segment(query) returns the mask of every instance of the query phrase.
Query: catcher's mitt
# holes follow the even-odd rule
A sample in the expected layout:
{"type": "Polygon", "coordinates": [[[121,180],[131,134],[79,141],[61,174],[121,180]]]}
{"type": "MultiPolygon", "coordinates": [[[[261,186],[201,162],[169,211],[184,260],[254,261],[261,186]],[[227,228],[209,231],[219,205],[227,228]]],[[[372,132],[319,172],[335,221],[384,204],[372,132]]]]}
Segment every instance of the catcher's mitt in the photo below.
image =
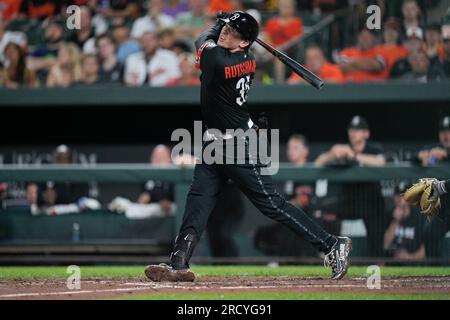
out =
{"type": "Polygon", "coordinates": [[[422,213],[430,218],[440,209],[441,205],[440,196],[433,196],[433,184],[438,182],[438,180],[434,178],[423,178],[406,190],[406,191],[403,195],[404,200],[413,205],[418,205],[422,213]]]}

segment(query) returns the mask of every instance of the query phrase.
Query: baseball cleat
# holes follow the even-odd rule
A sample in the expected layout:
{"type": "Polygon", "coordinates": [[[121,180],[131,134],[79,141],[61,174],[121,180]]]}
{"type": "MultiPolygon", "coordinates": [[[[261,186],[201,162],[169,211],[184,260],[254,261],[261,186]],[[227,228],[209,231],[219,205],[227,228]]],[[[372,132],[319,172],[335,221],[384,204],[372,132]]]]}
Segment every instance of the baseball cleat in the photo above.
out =
{"type": "Polygon", "coordinates": [[[332,276],[330,277],[334,280],[338,280],[343,278],[347,272],[350,263],[348,256],[352,248],[352,242],[350,238],[346,237],[336,237],[338,242],[334,245],[329,253],[325,255],[324,262],[325,267],[331,267],[332,271],[332,276]]]}
{"type": "Polygon", "coordinates": [[[195,276],[193,272],[188,269],[177,270],[166,264],[162,263],[158,265],[150,265],[145,268],[145,275],[151,280],[157,282],[167,281],[168,282],[192,282],[195,280],[195,276]]]}

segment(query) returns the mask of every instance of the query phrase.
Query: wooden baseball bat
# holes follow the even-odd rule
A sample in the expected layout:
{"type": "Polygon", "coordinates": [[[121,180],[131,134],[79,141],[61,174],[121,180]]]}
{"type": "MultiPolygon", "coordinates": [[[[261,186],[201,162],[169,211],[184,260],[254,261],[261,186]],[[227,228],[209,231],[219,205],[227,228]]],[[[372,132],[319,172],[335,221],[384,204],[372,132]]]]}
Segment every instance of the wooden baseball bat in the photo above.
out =
{"type": "Polygon", "coordinates": [[[280,61],[286,65],[294,72],[300,76],[309,83],[317,89],[321,89],[324,85],[324,81],[312,72],[299,63],[280,51],[274,48],[257,37],[256,42],[258,43],[267,50],[274,56],[280,60],[280,61]]]}

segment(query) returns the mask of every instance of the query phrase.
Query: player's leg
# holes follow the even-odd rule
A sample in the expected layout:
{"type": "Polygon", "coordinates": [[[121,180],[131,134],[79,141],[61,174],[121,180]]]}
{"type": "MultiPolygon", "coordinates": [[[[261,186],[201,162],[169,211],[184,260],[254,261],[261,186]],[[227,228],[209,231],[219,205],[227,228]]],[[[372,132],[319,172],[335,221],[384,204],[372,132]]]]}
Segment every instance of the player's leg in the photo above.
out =
{"type": "Polygon", "coordinates": [[[244,202],[240,191],[234,183],[226,183],[222,189],[215,207],[209,217],[206,230],[212,257],[236,257],[239,253],[238,247],[233,237],[236,231],[237,226],[241,221],[244,215],[244,202]]]}
{"type": "Polygon", "coordinates": [[[165,264],[148,266],[145,271],[146,276],[154,281],[193,281],[195,277],[193,273],[189,270],[189,261],[196,246],[206,226],[208,218],[216,203],[222,185],[224,180],[217,170],[216,165],[196,164],[194,172],[194,176],[187,197],[183,220],[179,233],[175,241],[174,247],[170,258],[171,262],[171,266],[163,265],[165,264]]]}
{"type": "Polygon", "coordinates": [[[348,267],[348,254],[351,249],[351,239],[343,237],[336,237],[328,233],[308,216],[304,211],[294,206],[283,198],[275,189],[270,175],[262,175],[260,167],[250,164],[246,165],[230,165],[225,168],[227,175],[235,182],[254,205],[264,214],[270,218],[285,225],[302,237],[327,256],[327,260],[332,267],[334,279],[339,279],[343,277],[347,271],[348,267]]]}

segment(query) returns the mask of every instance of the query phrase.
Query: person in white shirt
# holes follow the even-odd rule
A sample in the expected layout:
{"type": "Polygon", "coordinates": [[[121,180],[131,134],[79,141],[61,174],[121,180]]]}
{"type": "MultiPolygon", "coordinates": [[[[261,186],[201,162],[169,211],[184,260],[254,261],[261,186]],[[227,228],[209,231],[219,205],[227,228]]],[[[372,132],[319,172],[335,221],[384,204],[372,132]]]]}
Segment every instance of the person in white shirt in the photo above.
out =
{"type": "Polygon", "coordinates": [[[156,32],[162,29],[167,28],[173,27],[175,24],[175,20],[170,16],[162,13],[163,6],[164,4],[163,0],[148,0],[148,11],[147,15],[137,19],[133,24],[131,32],[131,37],[138,39],[147,31],[156,32]]]}
{"type": "Polygon", "coordinates": [[[173,52],[159,47],[159,40],[154,32],[145,32],[139,40],[142,48],[142,51],[132,54],[128,56],[125,63],[124,80],[125,84],[131,86],[141,86],[145,84],[152,86],[165,86],[171,79],[180,77],[179,65],[176,54],[173,52]]]}

